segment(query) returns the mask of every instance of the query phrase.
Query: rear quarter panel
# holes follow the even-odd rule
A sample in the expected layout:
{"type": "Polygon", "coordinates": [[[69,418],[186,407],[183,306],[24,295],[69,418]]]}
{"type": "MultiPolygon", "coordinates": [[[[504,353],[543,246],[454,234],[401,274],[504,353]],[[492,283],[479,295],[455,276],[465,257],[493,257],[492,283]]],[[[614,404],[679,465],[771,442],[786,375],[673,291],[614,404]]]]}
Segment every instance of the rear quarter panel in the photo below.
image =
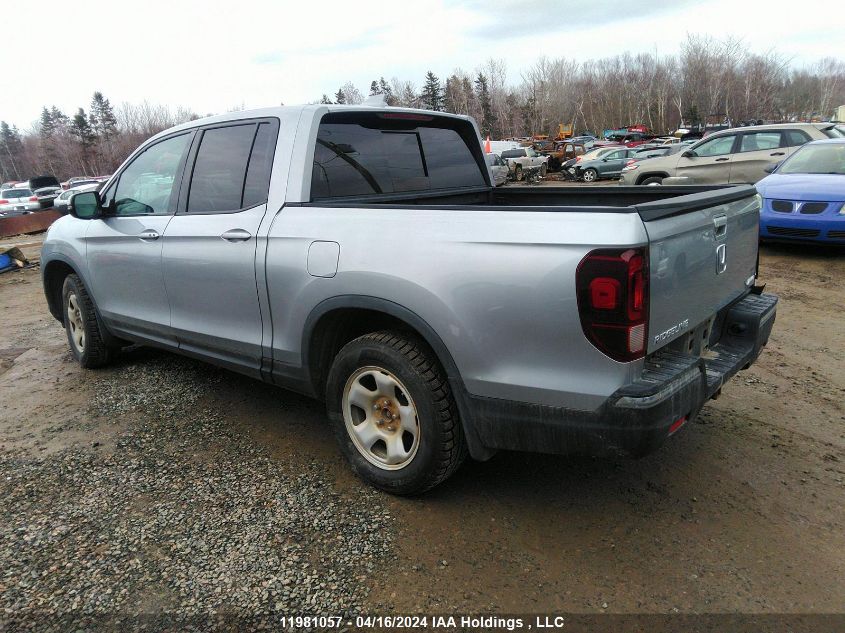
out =
{"type": "Polygon", "coordinates": [[[361,295],[392,301],[416,313],[439,335],[455,362],[470,394],[588,410],[595,409],[617,388],[638,374],[641,362],[620,364],[603,355],[585,339],[579,320],[575,290],[575,268],[586,253],[596,247],[644,245],[646,237],[642,222],[636,213],[555,212],[322,207],[318,206],[286,206],[274,218],[267,240],[266,271],[272,326],[272,353],[275,361],[294,367],[303,364],[302,333],[310,313],[323,300],[342,295],[361,295]],[[309,247],[313,241],[331,241],[340,244],[337,275],[331,277],[313,277],[305,270],[309,247]]]}

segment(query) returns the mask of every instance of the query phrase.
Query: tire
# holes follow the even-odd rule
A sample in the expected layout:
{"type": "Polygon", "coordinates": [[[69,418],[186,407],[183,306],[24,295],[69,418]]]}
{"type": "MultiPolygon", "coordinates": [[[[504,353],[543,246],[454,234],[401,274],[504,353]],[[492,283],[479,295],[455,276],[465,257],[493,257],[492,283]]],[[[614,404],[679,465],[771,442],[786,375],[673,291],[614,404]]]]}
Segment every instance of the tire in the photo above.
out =
{"type": "Polygon", "coordinates": [[[523,179],[523,169],[521,165],[517,164],[515,167],[514,172],[516,182],[517,181],[522,181],[523,179]]]}
{"type": "Polygon", "coordinates": [[[662,177],[653,176],[644,179],[638,184],[643,185],[662,185],[662,177]]]}
{"type": "Polygon", "coordinates": [[[546,176],[548,169],[547,165],[548,164],[544,163],[540,165],[540,176],[541,178],[546,176]]]}
{"type": "Polygon", "coordinates": [[[598,173],[594,168],[589,168],[583,171],[582,178],[584,182],[590,182],[588,183],[595,182],[598,178],[598,173]]]}
{"type": "Polygon", "coordinates": [[[451,476],[465,459],[467,450],[454,399],[444,372],[427,346],[415,338],[395,332],[381,331],[359,337],[343,347],[333,361],[326,387],[327,410],[340,448],[353,470],[361,479],[382,490],[399,495],[419,494],[436,486],[451,476]]]}
{"type": "Polygon", "coordinates": [[[75,274],[70,274],[65,279],[62,289],[62,307],[63,321],[71,353],[83,368],[96,368],[104,366],[111,362],[116,354],[117,349],[106,344],[89,294],[80,278],[75,274]]]}

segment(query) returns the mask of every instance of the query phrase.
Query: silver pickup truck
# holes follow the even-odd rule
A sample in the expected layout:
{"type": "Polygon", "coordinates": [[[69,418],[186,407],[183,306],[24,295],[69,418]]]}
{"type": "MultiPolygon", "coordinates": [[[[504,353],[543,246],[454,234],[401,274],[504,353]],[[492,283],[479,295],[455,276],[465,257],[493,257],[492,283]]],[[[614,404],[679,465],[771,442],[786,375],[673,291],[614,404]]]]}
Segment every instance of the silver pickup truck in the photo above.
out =
{"type": "Polygon", "coordinates": [[[128,343],[152,345],[200,359],[324,400],[341,448],[354,470],[372,485],[397,494],[421,493],[448,478],[467,456],[484,461],[500,449],[561,453],[614,451],[638,456],[653,450],[699,412],[730,376],[755,361],[773,326],[777,300],[756,284],[759,197],[753,187],[610,187],[606,188],[492,187],[475,123],[466,117],[399,108],[312,105],[230,113],[187,123],[152,137],[133,153],[100,191],[75,194],[67,215],[52,225],[42,250],[43,283],[51,313],[64,325],[73,356],[87,369],[105,365],[128,343]]]}

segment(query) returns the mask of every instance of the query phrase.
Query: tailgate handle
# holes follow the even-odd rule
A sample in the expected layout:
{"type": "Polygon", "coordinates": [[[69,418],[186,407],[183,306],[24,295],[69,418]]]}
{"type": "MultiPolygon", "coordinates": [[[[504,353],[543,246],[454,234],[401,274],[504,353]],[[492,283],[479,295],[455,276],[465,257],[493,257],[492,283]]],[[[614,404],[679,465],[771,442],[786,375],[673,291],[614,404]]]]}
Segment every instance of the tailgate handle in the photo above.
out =
{"type": "Polygon", "coordinates": [[[726,235],[727,225],[727,215],[720,215],[713,218],[714,228],[715,228],[714,235],[716,239],[722,238],[726,235]]]}

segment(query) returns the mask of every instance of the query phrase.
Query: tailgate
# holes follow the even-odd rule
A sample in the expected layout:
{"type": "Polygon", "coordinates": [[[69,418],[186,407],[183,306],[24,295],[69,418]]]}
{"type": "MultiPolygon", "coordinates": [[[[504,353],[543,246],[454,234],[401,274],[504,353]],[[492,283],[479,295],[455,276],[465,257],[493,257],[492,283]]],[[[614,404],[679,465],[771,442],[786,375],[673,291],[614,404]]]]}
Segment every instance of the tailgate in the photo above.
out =
{"type": "Polygon", "coordinates": [[[706,339],[709,335],[712,319],[721,308],[746,294],[754,283],[757,263],[760,199],[753,187],[744,186],[699,193],[638,205],[649,239],[650,284],[649,331],[648,354],[693,331],[706,339]]]}

